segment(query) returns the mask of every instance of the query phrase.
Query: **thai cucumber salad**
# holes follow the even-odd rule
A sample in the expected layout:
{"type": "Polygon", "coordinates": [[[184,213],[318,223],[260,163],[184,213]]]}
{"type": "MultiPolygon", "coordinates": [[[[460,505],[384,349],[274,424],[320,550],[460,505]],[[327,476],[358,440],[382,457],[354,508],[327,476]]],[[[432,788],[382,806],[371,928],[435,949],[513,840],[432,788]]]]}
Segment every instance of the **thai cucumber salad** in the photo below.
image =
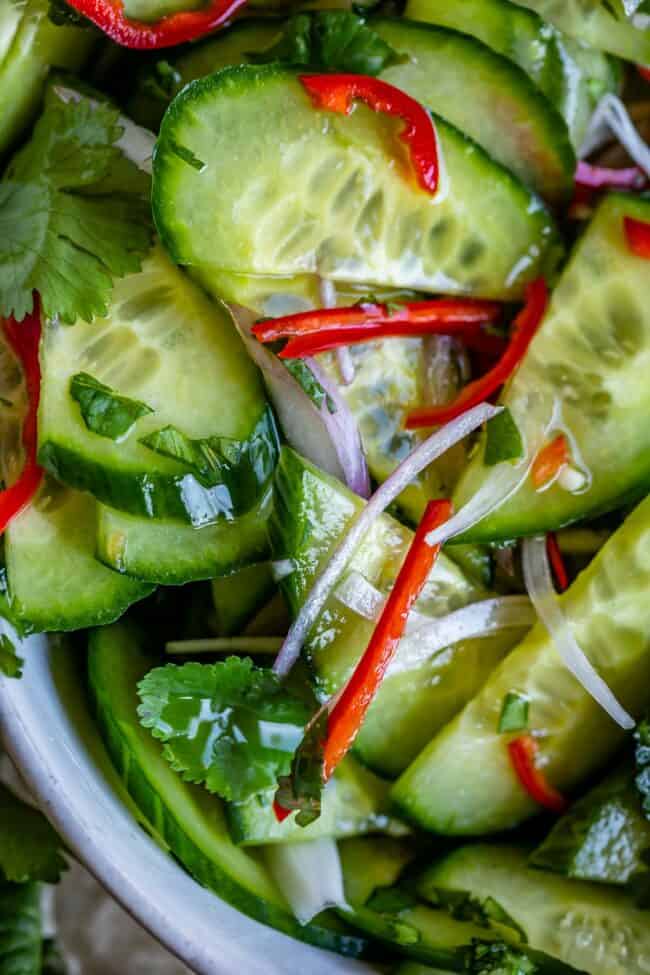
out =
{"type": "MultiPolygon", "coordinates": [[[[0,0],[0,380],[1,682],[29,678],[29,633],[56,633],[136,816],[195,880],[244,913],[293,937],[401,975],[464,971],[470,975],[647,975],[650,971],[650,102],[650,3],[646,0],[426,0],[302,7],[253,0],[0,0]]],[[[41,815],[6,789],[0,792],[0,974],[58,971],[39,925],[39,884],[55,881],[66,862],[57,838],[41,815]]]]}

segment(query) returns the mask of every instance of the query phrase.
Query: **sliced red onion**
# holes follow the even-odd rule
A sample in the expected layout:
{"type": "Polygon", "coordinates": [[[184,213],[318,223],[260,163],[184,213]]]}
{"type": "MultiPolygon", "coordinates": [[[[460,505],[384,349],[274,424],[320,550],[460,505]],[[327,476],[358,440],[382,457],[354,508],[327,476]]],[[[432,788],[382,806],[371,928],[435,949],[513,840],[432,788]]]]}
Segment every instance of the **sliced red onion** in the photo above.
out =
{"type": "Polygon", "coordinates": [[[632,167],[617,169],[591,165],[582,160],[578,162],[574,180],[579,185],[595,189],[603,188],[624,189],[632,189],[641,188],[646,181],[643,171],[638,167],[632,167]]]}
{"type": "Polygon", "coordinates": [[[280,636],[249,636],[243,635],[238,637],[196,639],[168,642],[165,646],[165,651],[170,654],[179,655],[218,653],[247,653],[252,655],[277,653],[281,646],[284,638],[280,636]]]}
{"type": "Polygon", "coordinates": [[[482,403],[453,420],[420,444],[395,470],[377,490],[354,520],[325,567],[316,580],[292,625],[274,665],[275,672],[282,677],[287,675],[299,657],[303,645],[313,625],[359,544],[373,523],[421,471],[451,447],[500,412],[502,408],[482,403]]]}
{"type": "Polygon", "coordinates": [[[636,723],[620,704],[611,690],[595,669],[575,639],[569,622],[563,611],[554,588],[544,535],[524,539],[522,547],[522,561],[524,577],[528,593],[540,619],[550,634],[561,657],[566,666],[586,690],[618,725],[627,730],[632,729],[636,723]]]}
{"type": "Polygon", "coordinates": [[[629,155],[650,179],[650,149],[637,130],[622,101],[615,95],[608,93],[600,101],[591,119],[588,131],[579,155],[584,158],[601,146],[605,140],[607,131],[611,132],[625,148],[629,155]]]}
{"type": "Polygon", "coordinates": [[[252,336],[250,329],[256,318],[254,312],[233,304],[230,309],[241,336],[251,357],[263,373],[267,388],[288,442],[317,466],[340,479],[362,497],[368,497],[370,490],[369,476],[357,425],[337,386],[328,379],[313,359],[306,360],[315,377],[328,394],[336,409],[332,413],[325,401],[318,409],[280,360],[252,336]]]}
{"type": "Polygon", "coordinates": [[[297,920],[304,926],[328,907],[346,907],[342,868],[336,840],[328,837],[292,843],[269,844],[265,848],[265,860],[271,874],[286,898],[297,920]]]}
{"type": "MultiPolygon", "coordinates": [[[[440,617],[433,617],[411,610],[409,615],[404,636],[401,641],[399,650],[389,666],[387,676],[411,670],[430,660],[437,653],[464,640],[485,638],[505,629],[526,629],[532,626],[536,619],[536,614],[529,598],[525,596],[490,597],[440,617]]],[[[376,621],[387,598],[357,571],[350,573],[336,589],[336,598],[344,605],[359,615],[369,620],[376,621]]]]}
{"type": "Polygon", "coordinates": [[[355,377],[355,366],[351,355],[350,350],[347,346],[343,346],[336,349],[336,354],[338,367],[342,383],[347,386],[351,384],[355,377]]]}

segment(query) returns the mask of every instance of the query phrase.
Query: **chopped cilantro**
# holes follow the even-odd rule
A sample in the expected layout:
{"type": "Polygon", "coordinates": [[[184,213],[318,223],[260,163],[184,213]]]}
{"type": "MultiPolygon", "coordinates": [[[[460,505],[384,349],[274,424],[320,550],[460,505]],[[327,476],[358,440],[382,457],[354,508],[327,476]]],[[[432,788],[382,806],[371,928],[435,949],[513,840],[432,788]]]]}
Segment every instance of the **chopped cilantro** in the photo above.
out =
{"type": "Polygon", "coordinates": [[[138,691],[141,702],[138,711],[142,724],[164,743],[164,756],[187,781],[205,784],[208,790],[232,801],[240,801],[274,786],[278,777],[288,771],[309,712],[305,704],[282,685],[271,670],[255,666],[250,658],[231,657],[216,664],[187,663],[181,666],[170,664],[152,670],[139,684],[138,691]]]}
{"type": "Polygon", "coordinates": [[[116,144],[123,132],[118,111],[107,104],[80,95],[78,100],[64,100],[51,88],[43,113],[30,140],[13,158],[0,185],[0,316],[22,319],[33,310],[33,292],[39,292],[44,315],[72,325],[79,317],[87,321],[107,313],[114,278],[139,270],[141,259],[151,246],[152,230],[147,177],[124,156],[116,144]]]}
{"type": "Polygon", "coordinates": [[[39,811],[24,803],[0,783],[0,878],[12,883],[25,883],[31,881],[55,883],[66,866],[57,835],[46,819],[39,811]]]}
{"type": "Polygon", "coordinates": [[[465,960],[465,971],[470,975],[539,975],[541,969],[529,956],[502,942],[486,943],[474,940],[465,960]]]}
{"type": "Polygon", "coordinates": [[[280,360],[299,384],[302,389],[318,409],[325,403],[330,414],[334,414],[336,410],[336,405],[314,374],[307,363],[302,358],[280,360]]]}
{"type": "Polygon", "coordinates": [[[0,971],[6,975],[43,975],[42,962],[42,940],[40,898],[40,886],[35,883],[16,884],[0,882],[0,971]]]}
{"type": "Polygon", "coordinates": [[[516,461],[522,458],[524,450],[521,435],[509,409],[506,407],[486,423],[486,440],[484,462],[486,466],[493,466],[506,461],[516,461]]]}
{"type": "Polygon", "coordinates": [[[512,691],[507,693],[504,699],[498,725],[498,733],[517,732],[522,731],[528,728],[529,706],[530,702],[528,697],[515,691],[512,691]]]}
{"type": "Polygon", "coordinates": [[[86,427],[100,436],[115,440],[128,433],[137,419],[154,411],[146,404],[119,394],[87,373],[76,373],[70,381],[70,394],[79,405],[81,414],[86,427]]]}
{"type": "Polygon", "coordinates": [[[20,678],[22,675],[22,666],[24,662],[17,654],[14,644],[7,634],[0,634],[0,672],[10,678],[20,678]]]}
{"type": "Polygon", "coordinates": [[[320,817],[322,804],[324,743],[327,733],[327,711],[323,710],[309,724],[293,758],[290,774],[279,777],[276,801],[283,809],[297,810],[296,823],[302,827],[307,827],[320,817]]]}

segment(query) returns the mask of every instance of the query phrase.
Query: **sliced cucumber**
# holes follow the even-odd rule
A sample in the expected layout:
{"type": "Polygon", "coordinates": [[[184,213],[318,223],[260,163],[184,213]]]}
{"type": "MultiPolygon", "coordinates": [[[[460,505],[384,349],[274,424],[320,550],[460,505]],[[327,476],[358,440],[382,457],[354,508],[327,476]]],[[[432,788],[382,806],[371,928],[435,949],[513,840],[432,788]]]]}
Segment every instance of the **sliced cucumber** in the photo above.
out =
{"type": "Polygon", "coordinates": [[[634,782],[634,772],[631,766],[625,766],[610,775],[601,783],[576,802],[556,824],[546,838],[530,857],[531,865],[577,879],[617,885],[626,885],[648,875],[647,855],[650,850],[650,825],[643,814],[639,793],[634,782]]]}
{"type": "Polygon", "coordinates": [[[89,682],[101,732],[110,755],[130,794],[148,821],[168,845],[172,853],[195,878],[223,899],[247,914],[301,940],[357,957],[367,948],[365,940],[346,931],[326,927],[321,916],[319,920],[303,927],[293,917],[283,896],[266,871],[260,855],[239,849],[230,841],[222,802],[199,787],[185,783],[162,756],[161,745],[140,725],[137,715],[136,684],[156,661],[143,652],[134,629],[126,623],[91,632],[88,662],[89,682]]]}
{"type": "Polygon", "coordinates": [[[148,22],[153,22],[170,15],[181,11],[197,9],[201,5],[195,0],[124,0],[124,9],[126,16],[130,19],[148,22]]]}
{"type": "Polygon", "coordinates": [[[213,580],[211,588],[214,608],[216,616],[216,626],[218,634],[225,637],[241,633],[247,625],[272,598],[277,590],[271,564],[267,562],[260,562],[228,575],[213,580]]]}
{"type": "Polygon", "coordinates": [[[425,872],[418,884],[418,892],[436,901],[436,890],[467,892],[479,902],[491,897],[517,922],[526,934],[530,946],[592,975],[640,975],[647,972],[647,962],[650,949],[650,931],[646,914],[625,894],[589,884],[567,880],[528,868],[525,851],[513,847],[481,844],[460,848],[425,872]]]}
{"type": "Polygon", "coordinates": [[[615,91],[620,87],[621,74],[618,64],[613,59],[578,40],[568,37],[542,20],[538,15],[507,0],[461,0],[452,4],[445,0],[409,0],[406,10],[407,16],[467,33],[477,38],[492,49],[513,61],[523,69],[565,118],[576,150],[581,147],[592,114],[601,97],[608,91],[615,91]]]}
{"type": "Polygon", "coordinates": [[[97,557],[113,569],[134,578],[166,585],[180,585],[187,582],[224,576],[244,566],[257,562],[268,555],[267,523],[272,499],[268,491],[256,507],[232,521],[196,528],[189,525],[143,518],[100,505],[98,509],[96,537],[97,557]]]}
{"type": "Polygon", "coordinates": [[[444,190],[433,197],[421,190],[408,173],[408,163],[392,120],[359,104],[349,116],[315,109],[295,72],[275,65],[232,67],[190,84],[172,103],[163,122],[154,160],[153,206],[157,226],[173,259],[188,266],[206,288],[214,290],[213,270],[256,275],[320,274],[326,278],[514,299],[521,295],[526,283],[553,265],[558,255],[557,240],[551,217],[538,200],[447,123],[436,122],[446,173],[444,190]]]}
{"type": "Polygon", "coordinates": [[[308,841],[326,836],[341,838],[379,832],[398,836],[408,833],[408,828],[389,815],[387,803],[388,784],[348,757],[324,791],[322,813],[319,819],[305,829],[295,824],[295,816],[278,823],[273,810],[274,791],[255,796],[245,802],[227,804],[227,815],[233,842],[243,846],[275,843],[308,841]]]}
{"type": "Polygon", "coordinates": [[[68,631],[109,623],[119,618],[130,605],[149,594],[154,587],[123,576],[106,568],[94,558],[94,545],[96,505],[92,498],[65,488],[48,479],[35,500],[24,512],[11,521],[5,532],[5,551],[10,611],[24,627],[36,631],[68,631]]]}
{"type": "Polygon", "coordinates": [[[39,416],[39,461],[62,482],[91,493],[99,500],[115,508],[149,518],[169,517],[198,526],[232,518],[250,509],[264,492],[276,458],[275,426],[266,404],[260,380],[225,309],[213,303],[156,248],[144,263],[142,271],[117,281],[109,318],[90,324],[78,322],[72,329],[49,322],[42,346],[42,383],[39,416]],[[69,391],[71,377],[84,371],[121,394],[142,401],[154,411],[138,419],[130,431],[116,442],[89,429],[69,391]],[[216,437],[240,441],[244,448],[232,461],[222,460],[218,483],[201,481],[178,460],[168,458],[141,443],[142,438],[171,424],[190,438],[216,437]]]}
{"type": "MultiPolygon", "coordinates": [[[[530,698],[529,725],[539,744],[539,764],[550,782],[562,791],[570,790],[601,766],[619,745],[623,734],[564,665],[546,629],[539,623],[495,671],[475,698],[431,742],[395,784],[392,797],[402,812],[429,830],[456,835],[476,835],[510,828],[536,812],[538,808],[523,788],[509,761],[506,736],[498,733],[499,717],[505,695],[515,690],[530,698]]],[[[637,717],[647,704],[647,689],[650,678],[650,605],[645,595],[650,585],[650,496],[625,521],[561,598],[561,605],[581,647],[626,709],[637,717]]]]}
{"type": "Polygon", "coordinates": [[[642,10],[634,14],[627,15],[627,7],[639,6],[624,0],[515,0],[522,6],[530,8],[571,36],[598,49],[604,50],[628,60],[643,64],[650,63],[650,26],[648,22],[647,5],[643,5],[642,10]]]}
{"type": "MultiPolygon", "coordinates": [[[[424,662],[409,663],[409,641],[403,640],[396,654],[394,673],[385,678],[355,742],[355,752],[363,761],[381,773],[395,776],[404,769],[445,722],[471,698],[518,637],[510,635],[460,643],[424,662]]],[[[275,558],[289,559],[295,569],[281,581],[293,612],[297,611],[312,586],[317,573],[363,503],[335,480],[309,464],[288,448],[283,448],[276,478],[276,507],[269,526],[275,558]]],[[[333,595],[312,631],[305,650],[319,699],[324,700],[337,691],[350,676],[374,629],[374,623],[353,612],[333,595]]],[[[413,533],[387,515],[375,523],[347,568],[356,571],[381,590],[388,591],[394,580],[413,533]]],[[[436,617],[483,597],[487,594],[464,577],[460,569],[442,554],[416,607],[420,612],[436,617]]]]}
{"type": "MultiPolygon", "coordinates": [[[[650,220],[650,199],[615,193],[605,199],[578,245],[553,294],[548,313],[523,362],[500,397],[525,436],[538,437],[547,431],[548,439],[565,432],[570,445],[577,483],[560,478],[541,492],[536,490],[529,476],[501,507],[462,536],[465,541],[494,541],[547,531],[616,507],[642,496],[650,486],[650,428],[645,419],[650,411],[650,388],[645,380],[650,360],[650,293],[647,261],[630,253],[622,226],[626,215],[644,221],[650,220]]],[[[482,450],[478,450],[456,489],[455,502],[460,507],[482,486],[488,486],[501,469],[484,467],[482,450]]]]}
{"type": "Polygon", "coordinates": [[[71,70],[77,70],[86,59],[96,38],[93,32],[72,27],[56,27],[49,18],[47,0],[24,0],[23,4],[10,0],[3,0],[0,12],[0,91],[2,95],[2,111],[0,115],[0,158],[16,141],[29,125],[38,108],[49,69],[53,67],[71,70]]]}

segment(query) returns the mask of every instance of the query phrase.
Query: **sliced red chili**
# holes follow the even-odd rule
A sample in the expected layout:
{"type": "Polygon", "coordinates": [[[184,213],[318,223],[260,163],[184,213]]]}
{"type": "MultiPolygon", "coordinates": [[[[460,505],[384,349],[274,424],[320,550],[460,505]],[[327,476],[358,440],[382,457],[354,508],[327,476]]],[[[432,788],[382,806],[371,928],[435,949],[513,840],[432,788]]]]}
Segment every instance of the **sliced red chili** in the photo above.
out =
{"type": "Polygon", "coordinates": [[[399,118],[406,123],[399,137],[408,147],[419,185],[427,192],[433,194],[437,191],[439,179],[439,164],[436,132],[431,116],[423,106],[404,92],[386,82],[370,76],[351,74],[311,74],[299,76],[301,81],[316,107],[343,114],[350,114],[354,100],[361,100],[372,110],[399,118]]]}
{"type": "Polygon", "coordinates": [[[411,429],[440,425],[448,422],[493,395],[510,377],[524,356],[530,343],[542,321],[548,304],[548,291],[544,280],[539,278],[528,286],[525,305],[518,315],[513,324],[510,340],[505,352],[497,364],[482,377],[469,383],[451,403],[442,406],[424,407],[411,411],[406,420],[406,428],[411,429]]]}
{"type": "Polygon", "coordinates": [[[420,593],[439,554],[440,545],[430,546],[426,539],[427,534],[448,520],[453,509],[449,500],[430,501],[367,647],[348,682],[337,698],[329,716],[327,734],[324,749],[324,781],[328,780],[351,746],[362,725],[366,713],[380,686],[389,664],[395,653],[405,628],[410,610],[420,593]]]}
{"type": "Polygon", "coordinates": [[[539,451],[531,467],[531,478],[536,489],[541,489],[550,483],[570,461],[570,453],[568,441],[564,434],[560,434],[539,451]]]}
{"type": "Polygon", "coordinates": [[[646,81],[650,82],[650,67],[638,65],[638,69],[639,73],[646,81]]]}
{"type": "Polygon", "coordinates": [[[568,575],[562,554],[556,536],[554,532],[549,532],[546,537],[546,544],[547,554],[555,580],[557,586],[561,593],[568,589],[569,581],[568,575]]]}
{"type": "Polygon", "coordinates": [[[536,765],[536,759],[538,752],[538,744],[531,734],[524,734],[509,742],[508,751],[513,768],[522,786],[535,802],[547,809],[559,814],[564,812],[568,805],[567,800],[547,780],[544,774],[536,765]]]}
{"type": "Polygon", "coordinates": [[[20,475],[14,483],[0,492],[0,532],[4,531],[11,520],[23,510],[31,501],[39,487],[43,476],[43,469],[36,463],[37,443],[37,416],[40,393],[39,345],[41,329],[39,305],[36,301],[33,313],[19,323],[12,319],[3,321],[3,328],[8,341],[23,366],[28,402],[27,412],[23,422],[22,439],[25,452],[25,462],[20,475]]]}
{"type": "Polygon", "coordinates": [[[162,49],[198,39],[223,24],[234,12],[245,4],[248,0],[209,0],[199,9],[175,13],[151,23],[130,19],[125,13],[122,0],[67,0],[68,4],[98,27],[115,43],[128,48],[143,50],[162,49]]]}
{"type": "Polygon", "coordinates": [[[290,816],[293,810],[285,808],[284,806],[280,805],[278,801],[274,798],[273,805],[273,811],[277,822],[281,823],[289,816],[290,816]]]}
{"type": "Polygon", "coordinates": [[[625,216],[624,219],[624,230],[627,242],[630,249],[636,256],[650,260],[650,223],[625,216]]]}

